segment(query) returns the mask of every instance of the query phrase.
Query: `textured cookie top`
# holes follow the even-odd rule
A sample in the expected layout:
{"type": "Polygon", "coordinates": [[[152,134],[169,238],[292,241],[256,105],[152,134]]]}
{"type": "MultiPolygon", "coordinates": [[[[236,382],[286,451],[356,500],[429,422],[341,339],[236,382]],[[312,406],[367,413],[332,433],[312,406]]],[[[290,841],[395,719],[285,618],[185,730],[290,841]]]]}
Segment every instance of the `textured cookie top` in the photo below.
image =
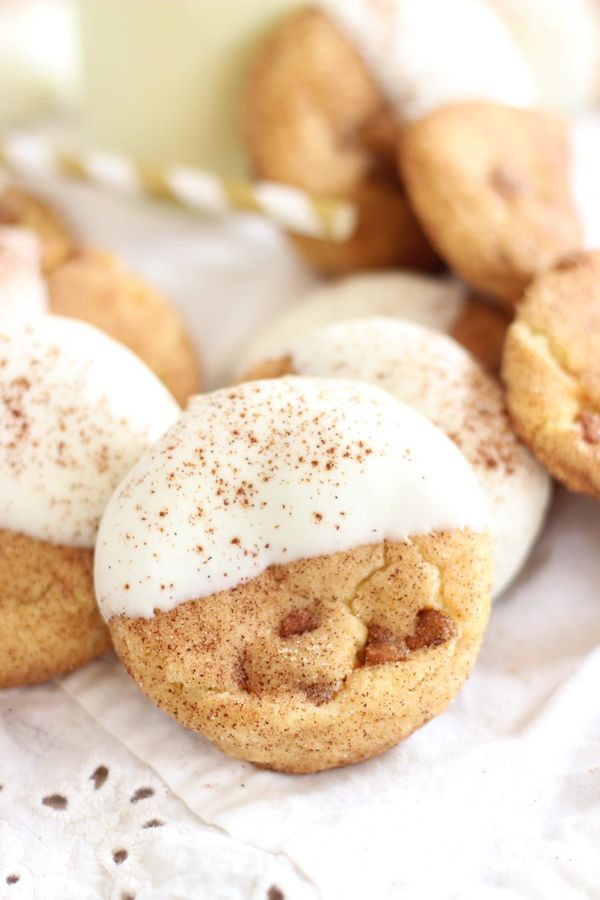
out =
{"type": "Polygon", "coordinates": [[[488,509],[470,467],[451,442],[421,416],[377,388],[343,380],[284,378],[249,383],[194,398],[185,414],[139,462],[112,498],[101,523],[96,550],[96,591],[105,618],[122,613],[132,617],[151,617],[154,610],[167,611],[186,601],[232,588],[254,577],[273,565],[330,554],[386,540],[397,540],[442,529],[485,529],[488,509]]]}
{"type": "Polygon", "coordinates": [[[449,3],[433,0],[320,0],[319,7],[334,20],[355,46],[402,120],[416,119],[438,107],[464,100],[485,99],[520,106],[530,106],[535,101],[535,89],[531,72],[524,57],[514,43],[503,20],[482,0],[453,0],[449,3]]]}
{"type": "Polygon", "coordinates": [[[40,265],[40,247],[38,239],[32,232],[18,227],[2,226],[0,230],[0,317],[7,316],[24,318],[47,311],[47,294],[45,284],[41,276],[40,265]]]}
{"type": "Polygon", "coordinates": [[[95,329],[76,321],[45,315],[28,323],[8,321],[0,324],[0,528],[63,545],[93,547],[99,518],[114,487],[147,447],[175,420],[180,410],[168,392],[137,357],[95,329]]]}

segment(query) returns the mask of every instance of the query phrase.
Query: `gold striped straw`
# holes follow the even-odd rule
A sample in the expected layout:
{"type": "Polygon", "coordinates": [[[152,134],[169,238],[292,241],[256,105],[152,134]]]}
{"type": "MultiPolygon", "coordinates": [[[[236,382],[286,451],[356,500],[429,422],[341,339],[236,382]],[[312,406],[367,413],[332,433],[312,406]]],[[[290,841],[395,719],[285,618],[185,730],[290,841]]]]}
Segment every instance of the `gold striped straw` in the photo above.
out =
{"type": "Polygon", "coordinates": [[[51,139],[42,135],[11,131],[0,136],[0,164],[16,175],[23,177],[58,175],[70,177],[129,197],[144,197],[166,201],[192,211],[205,214],[222,214],[232,211],[244,211],[259,214],[282,228],[305,236],[341,242],[352,235],[356,227],[356,211],[351,203],[313,196],[297,188],[272,182],[239,182],[228,180],[212,172],[181,166],[175,166],[163,169],[143,166],[124,156],[102,151],[76,151],[64,149],[51,139]]]}

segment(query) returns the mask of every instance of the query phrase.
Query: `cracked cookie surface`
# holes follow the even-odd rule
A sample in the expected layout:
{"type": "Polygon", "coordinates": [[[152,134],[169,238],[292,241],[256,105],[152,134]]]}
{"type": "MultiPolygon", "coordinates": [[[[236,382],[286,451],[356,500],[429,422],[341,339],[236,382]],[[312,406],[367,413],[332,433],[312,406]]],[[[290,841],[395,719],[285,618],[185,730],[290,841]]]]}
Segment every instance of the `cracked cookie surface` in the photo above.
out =
{"type": "Polygon", "coordinates": [[[592,252],[573,257],[537,279],[530,287],[507,334],[502,369],[502,374],[507,390],[507,403],[516,429],[553,476],[572,490],[600,498],[600,361],[597,353],[600,336],[600,253],[592,252]]]}
{"type": "Polygon", "coordinates": [[[228,591],[184,603],[169,612],[156,613],[152,619],[115,617],[109,623],[117,652],[140,686],[156,703],[188,727],[201,731],[227,753],[282,772],[311,772],[360,761],[390,748],[443,710],[455,696],[474,663],[489,614],[491,540],[487,536],[464,530],[416,537],[404,542],[384,542],[336,554],[272,567],[253,580],[228,591]]]}

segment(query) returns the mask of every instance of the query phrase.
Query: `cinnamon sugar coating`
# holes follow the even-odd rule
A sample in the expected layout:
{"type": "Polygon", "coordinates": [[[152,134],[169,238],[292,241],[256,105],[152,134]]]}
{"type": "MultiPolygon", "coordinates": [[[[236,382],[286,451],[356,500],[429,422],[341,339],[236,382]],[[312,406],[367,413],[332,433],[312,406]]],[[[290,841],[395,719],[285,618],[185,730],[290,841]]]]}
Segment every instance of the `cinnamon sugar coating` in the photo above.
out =
{"type": "Polygon", "coordinates": [[[590,252],[576,256],[536,279],[529,289],[508,332],[501,373],[507,389],[507,403],[516,429],[553,476],[572,490],[600,498],[600,359],[598,353],[600,338],[600,252],[590,252]]]}
{"type": "Polygon", "coordinates": [[[533,277],[582,247],[582,232],[570,186],[568,136],[565,122],[530,110],[521,110],[493,103],[463,103],[441,108],[403,130],[399,145],[399,165],[413,207],[432,244],[451,268],[475,289],[502,302],[508,308],[514,307],[533,277]]]}
{"type": "Polygon", "coordinates": [[[5,530],[0,530],[0,688],[32,684],[47,680],[81,666],[110,648],[109,633],[97,609],[92,577],[93,563],[93,550],[72,548],[48,543],[5,530]]]}
{"type": "Polygon", "coordinates": [[[390,748],[444,709],[460,689],[475,660],[488,617],[490,600],[491,542],[488,535],[465,531],[439,532],[402,542],[386,542],[271,568],[237,588],[187,602],[149,619],[118,616],[109,621],[115,648],[132,676],[156,703],[188,727],[203,733],[229,755],[285,772],[312,772],[360,761],[390,748]]]}

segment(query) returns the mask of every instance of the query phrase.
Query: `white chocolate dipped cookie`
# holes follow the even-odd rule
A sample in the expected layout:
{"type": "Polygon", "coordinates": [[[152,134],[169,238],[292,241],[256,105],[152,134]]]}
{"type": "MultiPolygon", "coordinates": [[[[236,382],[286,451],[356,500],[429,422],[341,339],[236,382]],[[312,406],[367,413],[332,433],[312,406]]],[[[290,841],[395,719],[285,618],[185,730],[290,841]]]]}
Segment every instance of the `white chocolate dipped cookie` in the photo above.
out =
{"type": "Polygon", "coordinates": [[[429,276],[408,272],[386,271],[387,272],[357,274],[317,288],[266,326],[238,353],[232,375],[238,379],[256,365],[277,357],[284,345],[323,325],[369,316],[384,316],[414,321],[422,325],[449,333],[476,356],[489,370],[498,371],[505,334],[510,321],[502,311],[472,297],[464,286],[455,279],[429,276]]]}
{"type": "Polygon", "coordinates": [[[278,355],[250,373],[251,378],[295,373],[304,376],[352,378],[378,385],[426,416],[455,442],[472,465],[489,502],[495,561],[494,596],[501,594],[523,566],[543,523],[550,498],[550,479],[513,431],[505,406],[500,384],[450,337],[414,323],[382,318],[368,318],[323,327],[295,340],[281,343],[278,355]]]}
{"type": "Polygon", "coordinates": [[[107,649],[110,639],[96,607],[92,576],[94,543],[99,519],[114,488],[143,452],[176,418],[180,410],[171,396],[145,365],[130,352],[95,329],[76,321],[43,315],[28,322],[5,320],[0,325],[0,687],[34,683],[77,667],[107,649]]]}
{"type": "Polygon", "coordinates": [[[144,455],[110,500],[97,537],[95,572],[97,596],[116,649],[131,675],[154,701],[188,727],[201,731],[229,755],[282,771],[311,772],[359,761],[387,749],[444,709],[456,693],[474,662],[490,609],[491,559],[487,503],[467,462],[453,444],[424,418],[376,387],[342,380],[284,378],[250,383],[195,398],[178,422],[144,455]]]}
{"type": "Polygon", "coordinates": [[[320,0],[319,6],[336,24],[357,50],[401,121],[415,120],[442,106],[466,100],[491,100],[516,106],[528,106],[535,102],[537,89],[526,58],[513,39],[507,24],[494,10],[488,0],[395,0],[372,2],[368,0],[320,0]]]}
{"type": "Polygon", "coordinates": [[[0,319],[7,317],[24,319],[44,313],[47,309],[47,291],[41,273],[39,241],[34,233],[24,228],[9,226],[0,226],[0,319]]]}

